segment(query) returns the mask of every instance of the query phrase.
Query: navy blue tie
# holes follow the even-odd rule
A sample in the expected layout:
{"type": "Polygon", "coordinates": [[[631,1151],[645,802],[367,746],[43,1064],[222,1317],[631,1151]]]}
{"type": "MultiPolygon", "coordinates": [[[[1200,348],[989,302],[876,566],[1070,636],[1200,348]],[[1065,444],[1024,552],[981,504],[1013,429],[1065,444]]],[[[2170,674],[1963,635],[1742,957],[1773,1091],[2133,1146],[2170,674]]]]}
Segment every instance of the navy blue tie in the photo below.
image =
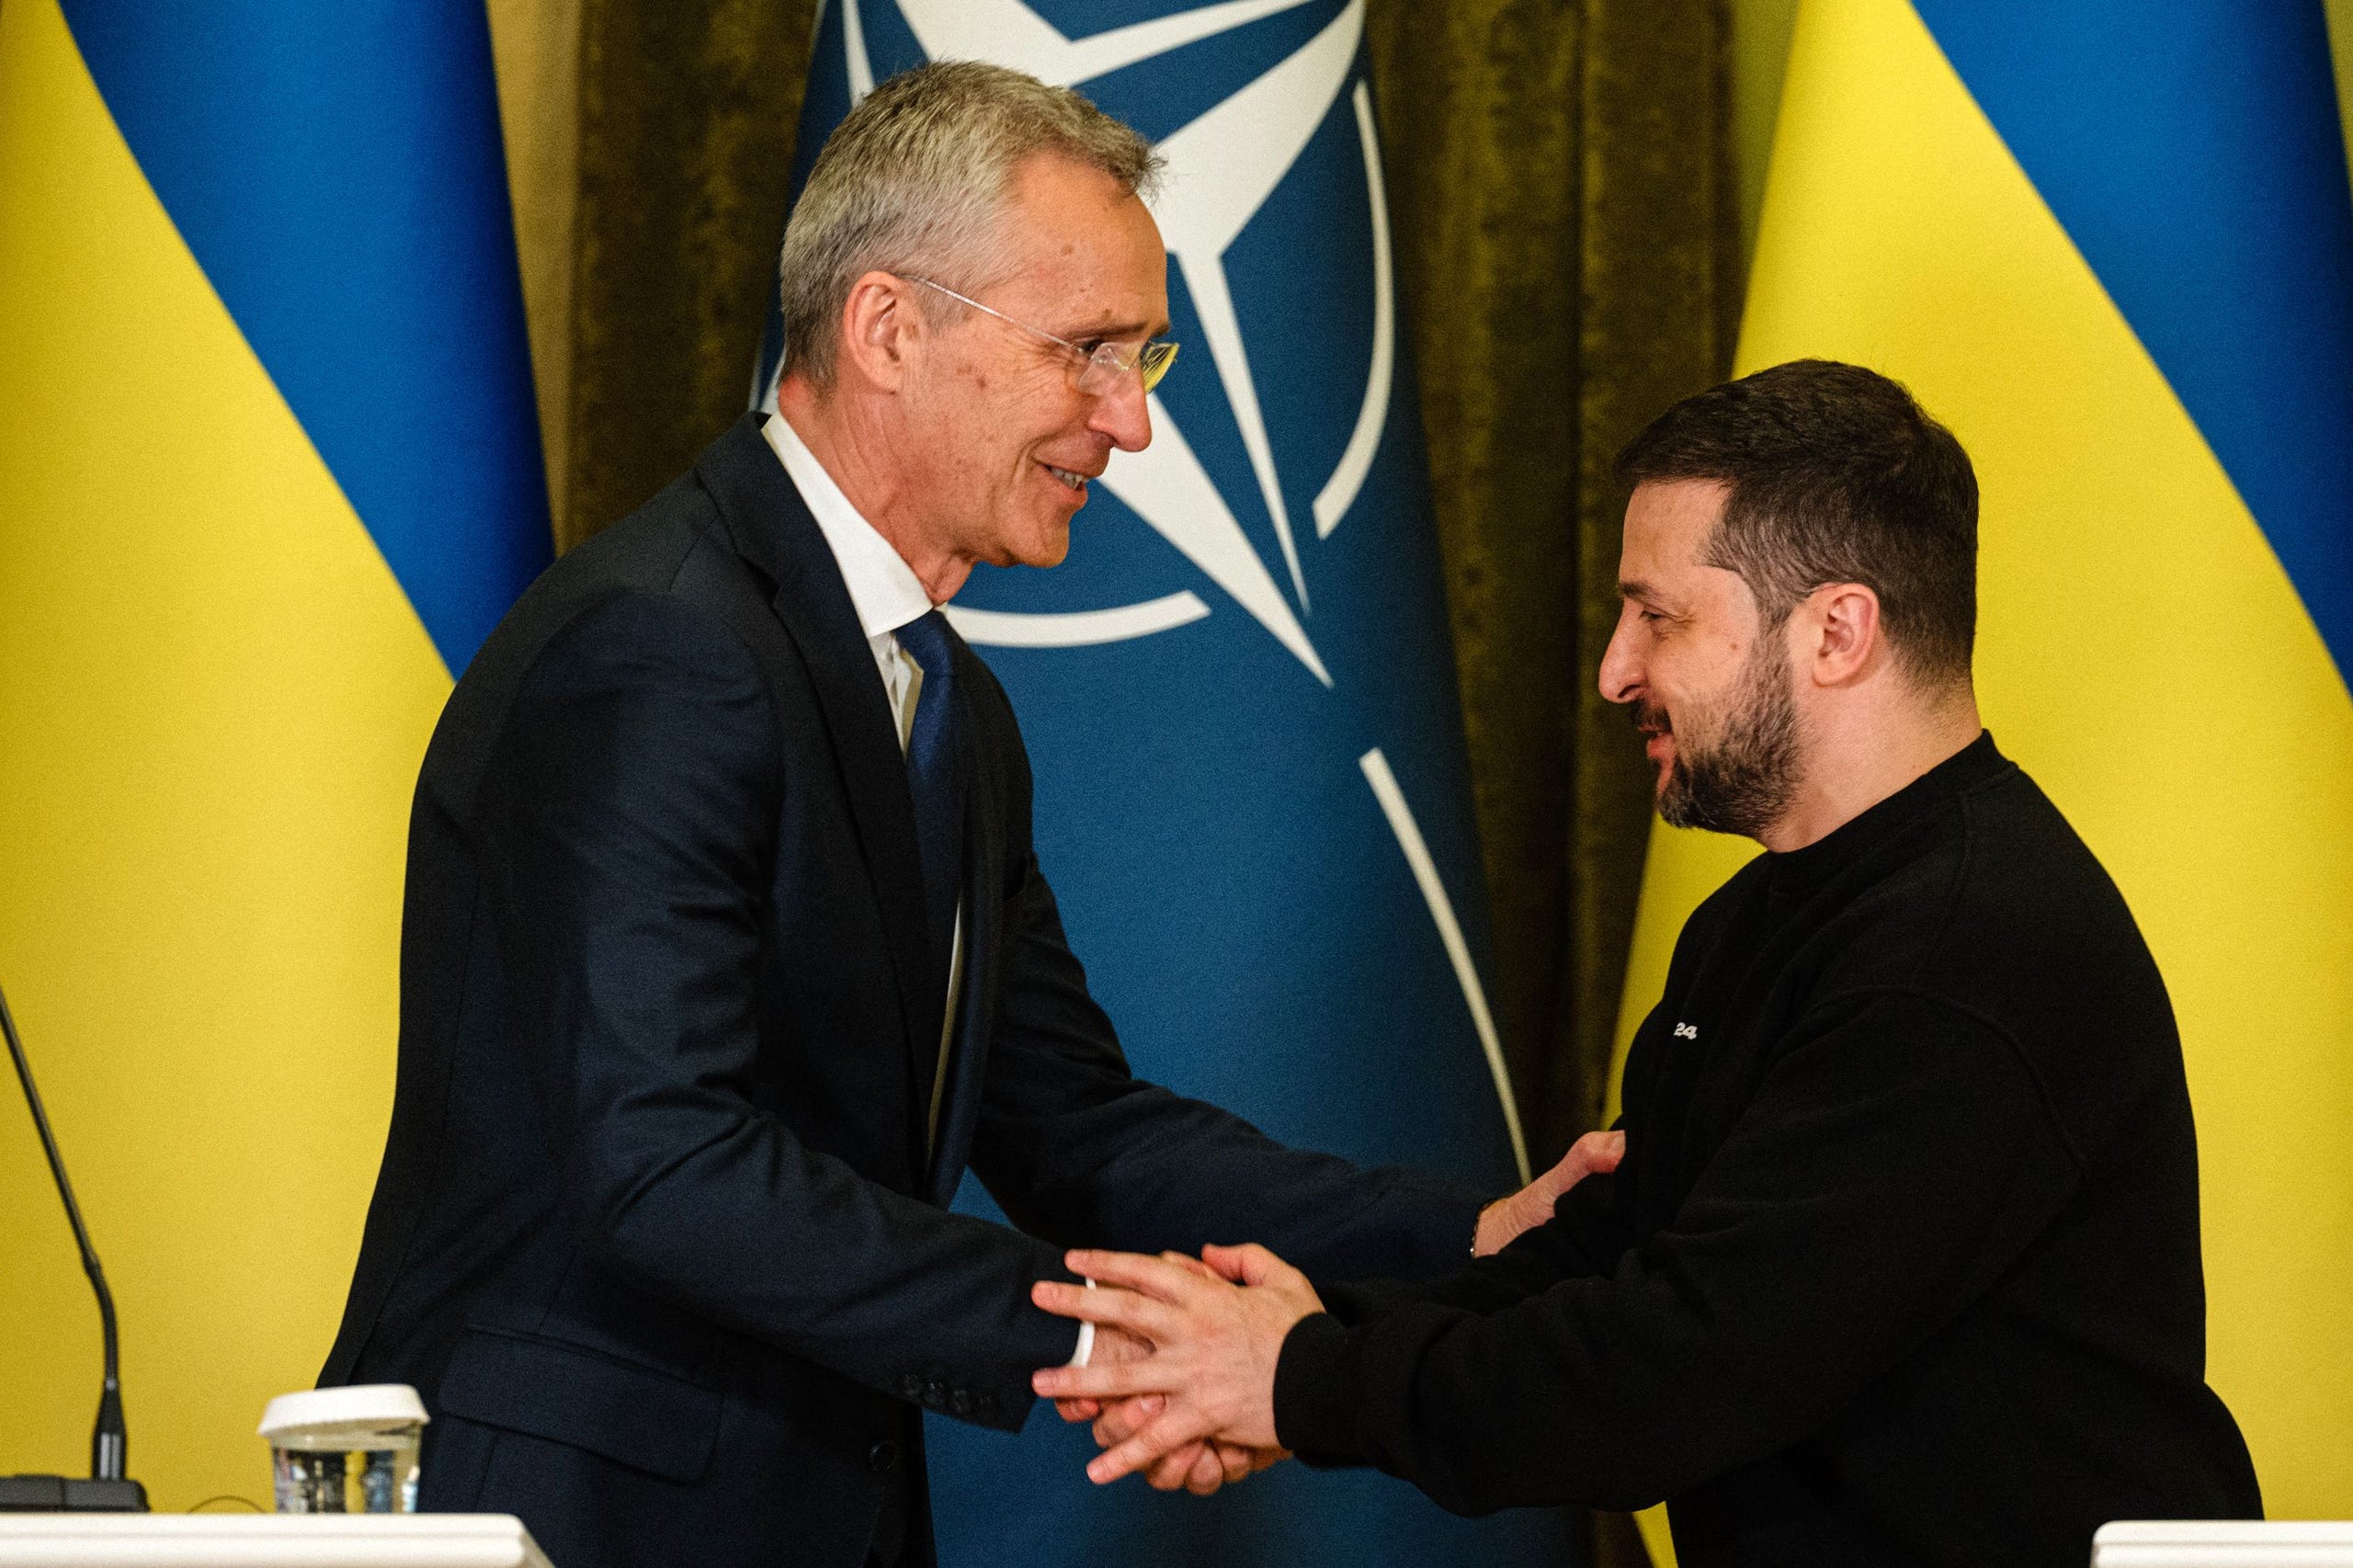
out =
{"type": "Polygon", "coordinates": [[[924,673],[907,748],[907,765],[921,856],[928,931],[942,988],[946,985],[961,885],[961,858],[962,775],[949,631],[943,614],[936,608],[895,631],[900,645],[924,673]]]}

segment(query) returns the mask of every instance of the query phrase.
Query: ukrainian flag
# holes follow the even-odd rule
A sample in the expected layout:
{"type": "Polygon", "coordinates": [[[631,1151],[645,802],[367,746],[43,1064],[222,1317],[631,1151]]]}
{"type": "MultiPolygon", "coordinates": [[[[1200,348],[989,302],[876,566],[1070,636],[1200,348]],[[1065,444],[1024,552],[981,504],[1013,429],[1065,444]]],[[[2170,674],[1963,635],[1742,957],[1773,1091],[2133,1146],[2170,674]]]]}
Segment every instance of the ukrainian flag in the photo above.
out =
{"type": "MultiPolygon", "coordinates": [[[[2353,1514],[2353,211],[2321,6],[2301,0],[1804,0],[1797,23],[1738,358],[1742,372],[1807,355],[1855,361],[1901,379],[1972,453],[1984,491],[1978,686],[1989,725],[2069,816],[2121,886],[2160,962],[2178,1014],[2201,1144],[2211,1381],[2241,1421],[2276,1517],[2353,1514]]],[[[1673,938],[1688,915],[1755,846],[1659,827],[1652,842],[1620,1043],[1660,992],[1673,938]]]]}
{"type": "MultiPolygon", "coordinates": [[[[220,1492],[267,1499],[267,1457],[250,1432],[267,1396],[308,1384],[335,1328],[390,1109],[404,829],[418,759],[455,675],[551,550],[484,10],[477,0],[210,0],[202,6],[109,0],[0,0],[0,967],[121,1306],[131,1469],[165,1509],[220,1492]]],[[[97,1386],[97,1319],[26,1117],[0,1107],[0,1470],[82,1471],[97,1386]]]]}

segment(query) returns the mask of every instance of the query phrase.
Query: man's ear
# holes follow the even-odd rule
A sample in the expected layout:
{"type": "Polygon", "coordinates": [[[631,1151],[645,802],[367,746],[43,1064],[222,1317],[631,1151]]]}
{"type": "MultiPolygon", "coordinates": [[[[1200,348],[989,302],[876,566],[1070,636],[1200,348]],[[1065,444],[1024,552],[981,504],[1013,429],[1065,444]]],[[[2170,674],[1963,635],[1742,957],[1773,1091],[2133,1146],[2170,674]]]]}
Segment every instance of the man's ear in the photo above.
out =
{"type": "Polygon", "coordinates": [[[841,369],[877,389],[895,392],[903,384],[926,327],[906,280],[888,272],[874,271],[862,275],[852,286],[843,310],[838,356],[841,369]]]}
{"type": "Polygon", "coordinates": [[[1884,642],[1880,603],[1875,590],[1859,583],[1825,584],[1809,596],[1805,607],[1806,619],[1813,631],[1809,662],[1811,677],[1817,687],[1847,686],[1863,676],[1872,665],[1884,642]]]}

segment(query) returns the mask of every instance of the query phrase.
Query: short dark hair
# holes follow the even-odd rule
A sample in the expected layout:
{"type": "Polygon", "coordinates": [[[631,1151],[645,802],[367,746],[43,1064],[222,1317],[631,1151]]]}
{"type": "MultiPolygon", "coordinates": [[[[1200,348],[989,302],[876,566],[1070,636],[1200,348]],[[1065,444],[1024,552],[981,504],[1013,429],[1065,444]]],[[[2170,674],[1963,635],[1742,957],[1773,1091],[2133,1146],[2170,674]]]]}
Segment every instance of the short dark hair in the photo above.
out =
{"type": "Polygon", "coordinates": [[[1614,471],[1622,486],[1657,481],[1706,480],[1726,483],[1730,494],[1706,559],[1745,580],[1768,626],[1779,626],[1806,596],[1825,584],[1854,581],[1875,590],[1891,646],[1915,676],[1929,685],[1968,676],[1976,622],[1977,484],[1969,457],[1950,431],[1926,414],[1904,386],[1868,369],[1833,361],[1806,359],[1778,365],[1685,399],[1654,420],[1619,453],[1614,471]]]}

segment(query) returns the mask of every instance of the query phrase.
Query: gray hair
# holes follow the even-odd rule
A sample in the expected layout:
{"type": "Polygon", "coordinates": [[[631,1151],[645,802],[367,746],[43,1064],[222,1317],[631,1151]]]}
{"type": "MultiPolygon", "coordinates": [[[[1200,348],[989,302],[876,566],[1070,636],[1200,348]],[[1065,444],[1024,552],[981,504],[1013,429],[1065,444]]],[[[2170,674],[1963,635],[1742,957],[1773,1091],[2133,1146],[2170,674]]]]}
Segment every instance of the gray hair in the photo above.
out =
{"type": "MultiPolygon", "coordinates": [[[[1050,151],[1099,169],[1147,199],[1156,187],[1164,163],[1146,139],[1070,88],[1051,86],[1018,71],[982,62],[956,61],[924,65],[881,83],[828,137],[788,224],[779,266],[786,368],[823,389],[832,383],[840,319],[857,278],[874,270],[926,275],[972,267],[986,259],[1017,165],[1034,153],[1050,151]]],[[[957,288],[981,288],[986,279],[959,275],[957,288]]]]}

